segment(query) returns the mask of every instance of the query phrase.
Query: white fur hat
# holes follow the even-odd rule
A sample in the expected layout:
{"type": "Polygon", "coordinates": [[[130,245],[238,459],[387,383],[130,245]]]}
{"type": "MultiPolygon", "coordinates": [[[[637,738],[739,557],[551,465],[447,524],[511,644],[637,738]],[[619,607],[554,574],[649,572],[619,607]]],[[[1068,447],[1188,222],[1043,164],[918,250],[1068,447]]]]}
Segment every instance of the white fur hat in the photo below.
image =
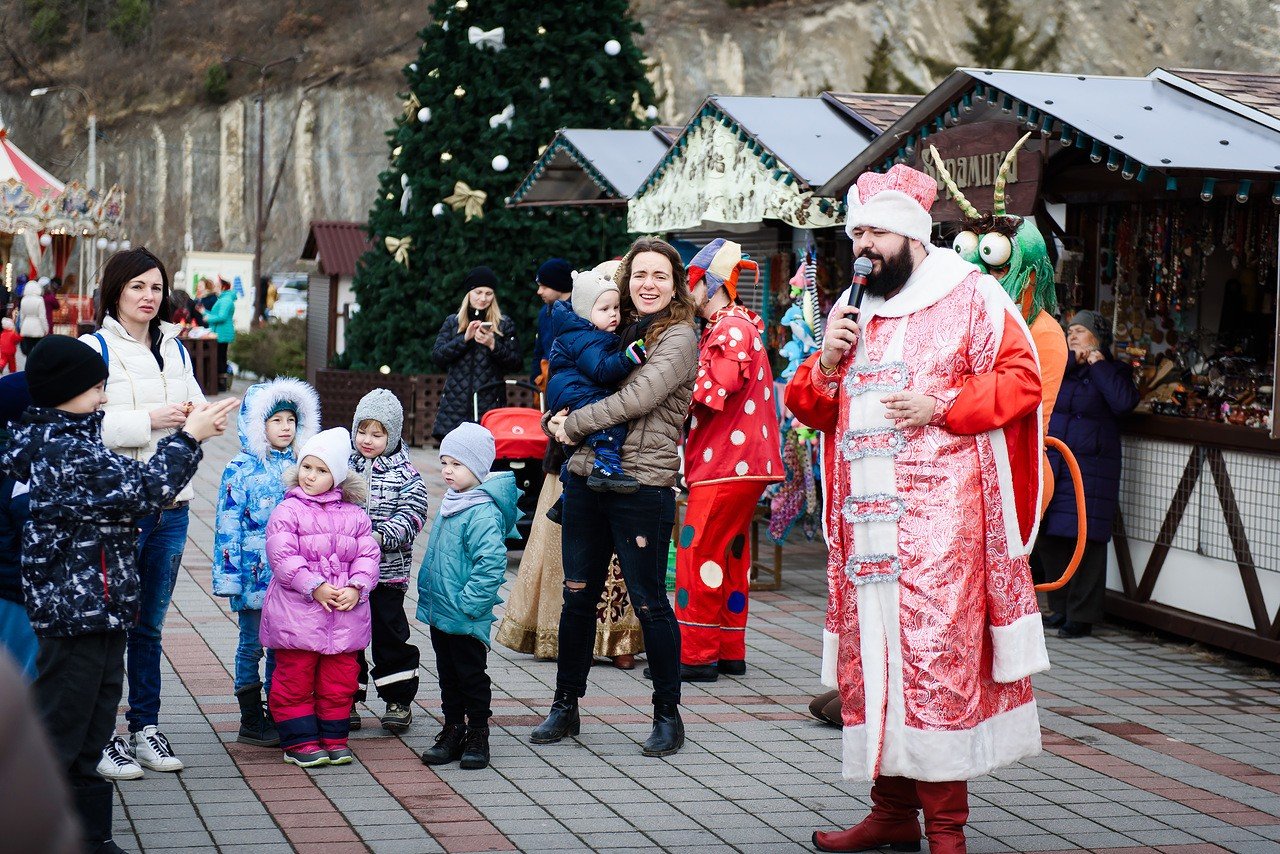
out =
{"type": "Polygon", "coordinates": [[[322,431],[314,436],[304,444],[298,455],[299,463],[307,456],[313,456],[321,460],[333,475],[335,487],[343,483],[349,472],[348,463],[352,450],[351,436],[346,428],[336,427],[322,431]]]}
{"type": "Polygon", "coordinates": [[[573,310],[578,316],[589,320],[594,306],[600,296],[610,291],[619,291],[619,287],[612,278],[603,276],[594,269],[574,273],[571,303],[573,310]]]}

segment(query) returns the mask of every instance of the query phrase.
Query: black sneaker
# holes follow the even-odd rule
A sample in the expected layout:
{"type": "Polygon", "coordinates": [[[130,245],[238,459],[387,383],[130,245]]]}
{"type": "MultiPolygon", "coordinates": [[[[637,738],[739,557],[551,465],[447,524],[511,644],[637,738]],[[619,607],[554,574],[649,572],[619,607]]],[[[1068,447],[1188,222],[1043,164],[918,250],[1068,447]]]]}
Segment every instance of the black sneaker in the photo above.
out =
{"type": "Polygon", "coordinates": [[[350,748],[345,748],[327,749],[326,751],[328,758],[328,764],[333,765],[342,765],[351,764],[353,760],[353,753],[350,748]]]}
{"type": "Polygon", "coordinates": [[[462,754],[467,731],[465,726],[453,724],[446,724],[435,738],[434,746],[421,754],[421,761],[427,765],[439,765],[458,760],[462,754]]]}
{"type": "Polygon", "coordinates": [[[490,762],[490,751],[488,741],[489,731],[488,727],[469,727],[467,730],[460,759],[460,765],[462,769],[473,770],[482,769],[488,766],[490,762]]]}
{"type": "Polygon", "coordinates": [[[359,713],[354,703],[353,704],[349,716],[349,730],[353,731],[362,729],[362,721],[359,713]]]}
{"type": "Polygon", "coordinates": [[[718,661],[718,669],[721,674],[731,676],[743,676],[746,672],[746,665],[745,660],[725,660],[723,659],[718,661]]]}
{"type": "Polygon", "coordinates": [[[1061,628],[1066,621],[1066,615],[1060,612],[1054,612],[1046,614],[1042,614],[1042,622],[1045,629],[1054,629],[1061,628]]]}
{"type": "Polygon", "coordinates": [[[1076,639],[1091,635],[1093,624],[1066,620],[1059,629],[1057,634],[1059,638],[1076,639]]]}
{"type": "Polygon", "coordinates": [[[401,733],[408,729],[412,721],[412,710],[410,704],[388,702],[385,713],[380,719],[382,727],[390,732],[401,733]]]}
{"type": "Polygon", "coordinates": [[[597,492],[609,492],[621,494],[632,494],[638,491],[640,484],[635,478],[620,471],[612,471],[596,467],[592,471],[587,481],[588,488],[597,492]]]}

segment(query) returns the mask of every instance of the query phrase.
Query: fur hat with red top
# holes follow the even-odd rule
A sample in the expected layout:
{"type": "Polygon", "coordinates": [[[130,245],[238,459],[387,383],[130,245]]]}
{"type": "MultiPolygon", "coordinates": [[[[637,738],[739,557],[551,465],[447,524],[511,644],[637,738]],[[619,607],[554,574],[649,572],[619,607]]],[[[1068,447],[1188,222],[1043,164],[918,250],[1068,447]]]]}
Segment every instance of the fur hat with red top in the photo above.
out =
{"type": "Polygon", "coordinates": [[[850,189],[847,198],[847,212],[846,233],[852,238],[854,229],[859,227],[885,230],[917,240],[927,245],[930,241],[933,223],[929,211],[937,196],[937,182],[927,174],[902,164],[896,164],[886,173],[864,173],[850,189]]]}
{"type": "Polygon", "coordinates": [[[691,290],[701,281],[705,279],[708,299],[722,287],[726,288],[731,300],[736,301],[738,279],[742,269],[754,271],[756,283],[759,281],[759,267],[755,261],[743,258],[740,244],[717,237],[701,249],[688,265],[688,285],[691,290]]]}

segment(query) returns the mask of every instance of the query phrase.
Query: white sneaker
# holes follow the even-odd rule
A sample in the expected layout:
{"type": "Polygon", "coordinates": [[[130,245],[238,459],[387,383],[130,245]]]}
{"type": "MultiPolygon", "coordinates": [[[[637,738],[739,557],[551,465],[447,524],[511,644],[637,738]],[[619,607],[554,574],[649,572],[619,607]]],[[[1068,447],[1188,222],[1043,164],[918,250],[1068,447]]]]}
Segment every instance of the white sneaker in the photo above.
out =
{"type": "Polygon", "coordinates": [[[134,744],[134,755],[140,764],[154,771],[171,772],[182,771],[184,764],[174,753],[167,739],[155,725],[150,725],[133,734],[134,744]]]}
{"type": "Polygon", "coordinates": [[[131,780],[141,778],[144,774],[143,769],[135,759],[129,740],[124,736],[116,734],[112,737],[103,751],[101,759],[96,768],[98,774],[107,780],[131,780]]]}

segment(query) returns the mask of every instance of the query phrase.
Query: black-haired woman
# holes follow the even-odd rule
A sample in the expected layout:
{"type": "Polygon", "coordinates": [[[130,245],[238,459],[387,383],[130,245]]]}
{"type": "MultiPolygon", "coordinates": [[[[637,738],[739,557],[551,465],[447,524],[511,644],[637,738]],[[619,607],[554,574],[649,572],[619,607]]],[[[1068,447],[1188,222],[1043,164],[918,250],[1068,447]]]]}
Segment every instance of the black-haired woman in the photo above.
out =
{"type": "MultiPolygon", "coordinates": [[[[138,460],[150,459],[159,440],[182,428],[192,408],[206,400],[193,374],[191,358],[177,337],[181,328],[170,322],[172,310],[171,284],[163,262],[143,247],[114,253],[103,268],[97,331],[80,339],[101,353],[109,369],[102,427],[104,444],[117,453],[138,460]]],[[[158,727],[161,686],[161,631],[179,571],[188,528],[188,505],[193,489],[187,485],[171,506],[138,520],[139,615],[137,624],[127,632],[126,663],[129,687],[128,736],[115,735],[105,748],[97,772],[107,779],[132,779],[142,776],[142,765],[154,771],[180,771],[183,765],[158,727]]]]}

